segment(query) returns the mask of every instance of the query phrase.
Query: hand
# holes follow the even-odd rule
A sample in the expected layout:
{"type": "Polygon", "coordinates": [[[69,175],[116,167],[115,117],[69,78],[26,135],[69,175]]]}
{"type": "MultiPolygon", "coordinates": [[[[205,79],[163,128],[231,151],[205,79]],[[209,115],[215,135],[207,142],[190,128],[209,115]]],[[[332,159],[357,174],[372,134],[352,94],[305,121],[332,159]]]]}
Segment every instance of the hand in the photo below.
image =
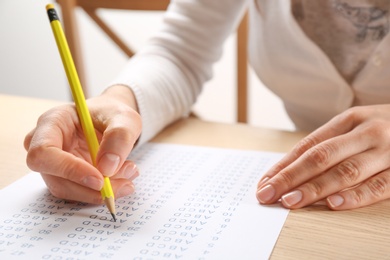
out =
{"type": "Polygon", "coordinates": [[[314,203],[325,198],[329,208],[335,210],[352,209],[372,204],[390,197],[390,105],[379,105],[375,106],[354,107],[337,116],[301,141],[279,162],[270,169],[259,182],[258,186],[257,197],[260,203],[265,204],[274,203],[280,199],[284,206],[291,209],[297,209],[314,203]]]}
{"type": "Polygon", "coordinates": [[[126,159],[139,136],[141,129],[141,121],[137,109],[135,99],[131,90],[123,86],[116,86],[108,89],[100,96],[87,100],[88,105],[100,145],[97,157],[97,169],[92,165],[90,155],[82,129],[79,123],[78,116],[74,105],[64,105],[49,110],[40,117],[35,128],[25,138],[24,145],[27,152],[27,164],[31,170],[40,172],[50,192],[57,197],[69,200],[98,204],[103,204],[100,191],[103,186],[103,175],[110,177],[112,186],[116,197],[128,195],[134,191],[132,180],[139,175],[136,165],[126,159]]]}

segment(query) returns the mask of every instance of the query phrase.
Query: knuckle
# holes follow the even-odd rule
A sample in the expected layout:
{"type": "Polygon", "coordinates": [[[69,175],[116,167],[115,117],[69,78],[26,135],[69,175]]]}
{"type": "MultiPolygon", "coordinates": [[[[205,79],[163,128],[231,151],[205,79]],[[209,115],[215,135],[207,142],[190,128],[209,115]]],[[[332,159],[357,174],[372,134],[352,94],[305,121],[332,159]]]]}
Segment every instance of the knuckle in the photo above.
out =
{"type": "Polygon", "coordinates": [[[312,148],[307,152],[307,156],[309,159],[308,161],[315,166],[319,167],[320,168],[327,168],[330,162],[332,153],[333,150],[331,146],[327,144],[322,144],[312,148]]]}
{"type": "Polygon", "coordinates": [[[294,174],[292,174],[292,172],[283,170],[285,171],[281,171],[278,175],[278,178],[274,181],[277,182],[284,186],[291,187],[295,186],[294,183],[294,174]]]}
{"type": "Polygon", "coordinates": [[[285,166],[282,162],[278,161],[280,162],[275,163],[272,168],[272,171],[275,173],[277,173],[281,171],[285,168],[285,166]]]}
{"type": "Polygon", "coordinates": [[[311,148],[315,146],[318,142],[317,142],[315,137],[311,136],[309,136],[299,141],[297,145],[295,147],[293,151],[296,157],[298,157],[304,153],[311,148]]]}
{"type": "Polygon", "coordinates": [[[389,132],[387,122],[385,122],[382,120],[371,120],[370,124],[366,127],[365,135],[370,137],[372,141],[373,140],[388,140],[390,135],[389,132]]]}
{"type": "Polygon", "coordinates": [[[373,179],[368,181],[367,184],[369,190],[374,198],[378,198],[376,199],[383,197],[383,196],[386,192],[388,188],[389,183],[387,179],[382,177],[377,177],[373,179]]]}
{"type": "Polygon", "coordinates": [[[53,183],[49,183],[51,184],[47,184],[49,191],[53,196],[59,198],[64,199],[66,198],[66,194],[64,190],[61,185],[57,185],[53,183]]]}
{"type": "Polygon", "coordinates": [[[360,173],[359,169],[355,162],[354,162],[350,160],[342,162],[335,167],[335,173],[337,180],[342,182],[342,184],[347,185],[355,184],[356,182],[359,177],[360,173]]]}
{"type": "Polygon", "coordinates": [[[62,176],[61,177],[67,180],[73,180],[72,175],[73,177],[72,170],[69,166],[68,168],[65,164],[60,164],[58,168],[60,170],[58,171],[62,173],[62,176]]]}
{"type": "Polygon", "coordinates": [[[94,196],[91,201],[90,203],[98,205],[103,204],[104,204],[104,200],[100,197],[102,196],[94,196]]]}
{"type": "Polygon", "coordinates": [[[113,123],[105,130],[104,134],[106,137],[115,138],[122,142],[129,143],[134,143],[138,137],[141,131],[141,119],[139,114],[135,112],[128,109],[124,109],[126,110],[121,110],[117,119],[113,121],[113,123]],[[137,122],[139,123],[132,123],[137,122]]]}
{"type": "Polygon", "coordinates": [[[350,191],[351,196],[351,200],[354,205],[359,205],[363,204],[367,201],[374,199],[374,200],[378,200],[382,199],[384,194],[386,193],[387,189],[389,183],[387,179],[382,177],[377,177],[377,178],[370,180],[367,182],[365,184],[368,189],[361,188],[364,186],[361,186],[358,188],[350,191]]]}
{"type": "Polygon", "coordinates": [[[71,119],[75,120],[77,116],[75,112],[75,108],[71,105],[63,105],[61,106],[55,107],[47,111],[41,115],[38,119],[37,123],[38,125],[45,124],[53,124],[62,125],[65,120],[71,119]]]}
{"type": "Polygon", "coordinates": [[[367,195],[363,190],[358,188],[358,189],[353,190],[349,191],[351,192],[351,201],[353,205],[359,205],[363,203],[363,202],[367,200],[367,195]]]}
{"type": "Polygon", "coordinates": [[[357,122],[361,121],[362,116],[361,109],[360,107],[356,106],[354,107],[352,107],[343,112],[340,116],[340,120],[344,121],[345,122],[357,122]]]}
{"type": "Polygon", "coordinates": [[[104,134],[110,136],[118,138],[125,139],[127,135],[128,137],[128,132],[127,128],[123,125],[111,125],[105,130],[104,134]]]}
{"type": "Polygon", "coordinates": [[[305,188],[309,194],[315,195],[315,197],[318,197],[322,195],[324,190],[322,184],[317,181],[312,181],[308,183],[307,183],[303,186],[304,190],[305,188]]]}
{"type": "Polygon", "coordinates": [[[43,164],[42,157],[43,151],[43,147],[39,146],[34,146],[36,147],[30,147],[30,148],[27,153],[26,162],[27,166],[32,170],[35,171],[39,171],[41,168],[42,162],[43,164]]]}
{"type": "Polygon", "coordinates": [[[56,172],[61,173],[61,178],[75,182],[80,183],[80,179],[81,179],[83,175],[77,170],[79,168],[72,162],[65,161],[63,162],[58,164],[57,167],[58,171],[56,172]]]}
{"type": "Polygon", "coordinates": [[[136,139],[132,132],[127,129],[127,127],[123,126],[115,126],[107,129],[104,133],[104,138],[108,138],[117,140],[119,143],[128,144],[132,144],[135,140],[136,139]]]}
{"type": "Polygon", "coordinates": [[[29,132],[25,137],[23,143],[23,145],[26,151],[28,151],[29,150],[32,138],[36,130],[35,128],[29,132]]]}

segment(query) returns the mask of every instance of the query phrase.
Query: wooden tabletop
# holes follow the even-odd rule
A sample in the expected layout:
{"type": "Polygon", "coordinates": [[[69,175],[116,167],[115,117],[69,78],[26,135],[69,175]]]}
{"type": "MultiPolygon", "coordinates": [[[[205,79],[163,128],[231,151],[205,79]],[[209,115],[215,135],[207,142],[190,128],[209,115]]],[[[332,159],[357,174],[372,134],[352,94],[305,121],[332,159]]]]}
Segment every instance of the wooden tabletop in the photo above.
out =
{"type": "MultiPolygon", "coordinates": [[[[377,204],[359,209],[338,212],[328,210],[326,206],[320,205],[311,206],[303,209],[290,211],[289,215],[273,252],[272,259],[390,259],[390,199],[377,204]]],[[[305,134],[258,128],[243,124],[226,124],[206,122],[193,118],[189,118],[177,122],[168,127],[152,141],[161,142],[232,148],[286,152],[305,134]]],[[[0,95],[0,116],[2,124],[0,128],[0,188],[3,188],[29,172],[25,162],[26,153],[23,147],[24,136],[34,127],[39,116],[44,112],[60,102],[4,95],[0,95]]]]}

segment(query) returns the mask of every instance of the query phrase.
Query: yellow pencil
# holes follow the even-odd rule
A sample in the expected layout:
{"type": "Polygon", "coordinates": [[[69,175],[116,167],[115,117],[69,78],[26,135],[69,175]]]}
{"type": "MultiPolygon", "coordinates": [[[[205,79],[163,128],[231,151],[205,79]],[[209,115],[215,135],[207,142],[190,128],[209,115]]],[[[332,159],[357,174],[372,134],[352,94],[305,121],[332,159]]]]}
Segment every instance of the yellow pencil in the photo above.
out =
{"type": "MultiPolygon", "coordinates": [[[[81,125],[88,144],[88,146],[93,164],[96,168],[96,158],[99,147],[98,141],[93,124],[85,99],[81,85],[66,38],[63,32],[61,24],[53,4],[48,4],[46,8],[49,18],[51,26],[57,45],[69,83],[74,101],[75,101],[76,107],[81,125]]],[[[101,191],[101,195],[107,206],[114,220],[116,221],[115,212],[115,205],[114,196],[109,177],[104,177],[104,185],[101,191]]]]}

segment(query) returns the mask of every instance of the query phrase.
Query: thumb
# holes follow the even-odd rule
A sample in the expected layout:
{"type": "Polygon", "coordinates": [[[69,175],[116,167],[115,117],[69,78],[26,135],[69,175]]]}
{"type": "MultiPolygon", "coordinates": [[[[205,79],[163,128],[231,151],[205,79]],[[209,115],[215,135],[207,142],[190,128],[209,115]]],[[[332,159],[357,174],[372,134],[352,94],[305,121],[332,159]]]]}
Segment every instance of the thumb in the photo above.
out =
{"type": "Polygon", "coordinates": [[[105,176],[110,177],[117,173],[119,169],[120,169],[130,153],[140,133],[140,123],[136,120],[132,120],[128,117],[121,115],[116,115],[109,120],[108,125],[103,134],[101,142],[99,151],[97,157],[97,169],[105,176]]]}

